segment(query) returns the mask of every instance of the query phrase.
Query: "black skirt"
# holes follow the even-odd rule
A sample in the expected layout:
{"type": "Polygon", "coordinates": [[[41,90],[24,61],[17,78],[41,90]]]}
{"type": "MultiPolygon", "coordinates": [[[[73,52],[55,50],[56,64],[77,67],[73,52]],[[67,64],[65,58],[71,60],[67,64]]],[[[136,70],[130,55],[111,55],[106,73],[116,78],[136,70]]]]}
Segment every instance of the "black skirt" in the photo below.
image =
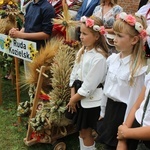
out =
{"type": "Polygon", "coordinates": [[[126,110],[127,105],[124,103],[120,102],[116,102],[108,98],[104,119],[99,123],[97,125],[97,131],[99,135],[98,140],[98,142],[105,144],[112,147],[116,147],[118,142],[117,137],[118,126],[122,124],[124,120],[124,117],[126,110]]]}
{"type": "MultiPolygon", "coordinates": [[[[97,121],[100,115],[100,107],[88,108],[83,108],[81,105],[80,100],[78,103],[79,109],[77,106],[77,112],[76,112],[72,114],[70,114],[70,119],[72,119],[72,123],[76,125],[77,132],[78,131],[82,130],[80,129],[85,129],[89,128],[96,129],[96,127],[97,121]]],[[[75,80],[74,84],[73,82],[73,88],[74,86],[76,93],[81,86],[82,84],[82,81],[78,80],[75,80]]],[[[68,116],[67,118],[69,118],[68,116]]]]}
{"type": "Polygon", "coordinates": [[[80,103],[79,101],[79,108],[77,108],[77,112],[74,115],[73,120],[73,124],[75,124],[78,131],[81,131],[79,130],[84,129],[91,128],[96,130],[96,127],[97,121],[100,115],[100,107],[88,108],[83,108],[80,103]]]}

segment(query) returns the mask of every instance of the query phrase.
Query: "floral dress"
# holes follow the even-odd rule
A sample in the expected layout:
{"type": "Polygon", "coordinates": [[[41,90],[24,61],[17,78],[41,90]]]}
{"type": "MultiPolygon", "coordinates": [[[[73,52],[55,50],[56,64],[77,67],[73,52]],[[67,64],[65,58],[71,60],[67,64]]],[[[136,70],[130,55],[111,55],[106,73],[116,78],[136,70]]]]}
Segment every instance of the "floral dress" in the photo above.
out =
{"type": "Polygon", "coordinates": [[[102,8],[104,8],[100,5],[96,7],[93,12],[93,15],[100,18],[100,20],[101,18],[106,29],[107,28],[112,28],[113,24],[114,23],[116,19],[115,19],[117,14],[118,14],[123,11],[123,8],[118,5],[113,6],[107,13],[103,15],[102,12],[102,8]]]}
{"type": "MultiPolygon", "coordinates": [[[[116,19],[116,15],[123,11],[123,8],[118,5],[113,6],[107,13],[103,15],[102,10],[103,6],[102,8],[102,5],[100,5],[96,7],[95,8],[93,12],[93,15],[100,18],[102,20],[105,27],[105,28],[110,29],[113,27],[113,23],[114,23],[116,19]]],[[[118,53],[118,52],[113,45],[114,44],[109,45],[111,44],[109,43],[113,43],[113,39],[112,38],[108,39],[110,38],[106,38],[109,40],[107,41],[109,50],[108,51],[109,55],[111,55],[113,53],[118,53]]],[[[111,35],[113,34],[108,34],[111,35]]]]}

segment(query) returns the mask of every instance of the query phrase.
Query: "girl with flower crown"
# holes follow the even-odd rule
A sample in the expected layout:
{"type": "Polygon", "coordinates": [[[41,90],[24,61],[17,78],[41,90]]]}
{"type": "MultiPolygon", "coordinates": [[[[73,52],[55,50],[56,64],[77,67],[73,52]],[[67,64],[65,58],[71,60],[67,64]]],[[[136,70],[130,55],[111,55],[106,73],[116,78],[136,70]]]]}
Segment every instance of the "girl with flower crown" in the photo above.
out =
{"type": "MultiPolygon", "coordinates": [[[[83,47],[78,51],[74,66],[70,77],[71,97],[69,103],[67,104],[68,110],[69,112],[74,114],[72,119],[74,124],[76,124],[76,127],[79,132],[79,134],[80,150],[95,150],[95,145],[94,138],[92,135],[92,129],[96,129],[96,123],[99,117],[100,111],[100,107],[102,104],[102,100],[104,97],[102,87],[105,78],[107,67],[106,63],[107,53],[107,46],[105,40],[104,33],[105,35],[105,30],[103,26],[102,21],[98,18],[92,16],[89,18],[83,16],[80,21],[81,23],[80,29],[81,33],[80,38],[83,45],[83,47]]],[[[102,110],[101,113],[103,113],[102,110]]]]}
{"type": "Polygon", "coordinates": [[[114,44],[116,48],[119,52],[118,54],[113,54],[109,56],[107,60],[108,70],[104,86],[104,94],[108,97],[107,101],[104,118],[98,124],[97,129],[99,136],[97,140],[105,144],[105,150],[116,150],[117,142],[117,134],[118,126],[121,125],[128,114],[130,110],[138,96],[141,91],[144,84],[144,80],[148,67],[146,64],[146,60],[144,56],[144,44],[146,37],[146,22],[144,17],[140,17],[131,15],[127,15],[124,11],[118,15],[118,16],[113,26],[114,34],[115,32],[114,44]]]}

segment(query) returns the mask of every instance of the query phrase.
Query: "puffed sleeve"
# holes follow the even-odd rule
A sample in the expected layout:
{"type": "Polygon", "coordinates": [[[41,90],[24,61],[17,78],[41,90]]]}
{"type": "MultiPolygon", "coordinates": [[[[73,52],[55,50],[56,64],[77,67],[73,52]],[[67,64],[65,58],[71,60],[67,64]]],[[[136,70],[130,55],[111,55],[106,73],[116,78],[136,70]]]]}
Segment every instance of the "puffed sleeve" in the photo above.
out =
{"type": "Polygon", "coordinates": [[[83,96],[87,97],[92,94],[100,83],[104,82],[104,79],[106,75],[107,68],[106,61],[106,57],[105,59],[102,55],[102,57],[98,57],[93,59],[92,65],[91,68],[88,73],[84,80],[82,85],[80,89],[79,87],[78,93],[83,96]]]}

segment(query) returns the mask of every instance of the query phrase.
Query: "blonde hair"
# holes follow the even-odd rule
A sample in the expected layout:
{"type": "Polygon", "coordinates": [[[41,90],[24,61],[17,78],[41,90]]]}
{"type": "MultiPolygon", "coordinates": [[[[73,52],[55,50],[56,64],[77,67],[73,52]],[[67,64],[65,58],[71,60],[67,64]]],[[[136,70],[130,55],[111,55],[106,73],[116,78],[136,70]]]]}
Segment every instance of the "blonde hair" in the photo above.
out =
{"type": "MultiPolygon", "coordinates": [[[[96,42],[95,40],[94,46],[95,50],[100,53],[105,57],[107,58],[108,56],[108,49],[104,35],[101,35],[100,32],[92,30],[94,29],[90,27],[87,27],[93,35],[95,35],[99,34],[99,38],[96,42]]],[[[103,23],[101,19],[95,16],[93,16],[89,17],[93,20],[94,20],[94,25],[103,26],[103,23]]],[[[84,52],[85,48],[84,45],[79,52],[78,55],[77,59],[76,57],[76,62],[80,62],[81,57],[84,52]]],[[[81,22],[84,24],[86,23],[81,22]]]]}
{"type": "MultiPolygon", "coordinates": [[[[137,71],[145,65],[146,65],[146,61],[144,49],[144,44],[143,37],[142,39],[139,35],[139,33],[135,28],[135,26],[132,26],[127,23],[121,19],[116,20],[113,26],[113,30],[117,32],[122,33],[122,32],[127,34],[131,37],[137,36],[139,37],[139,41],[134,45],[131,55],[131,60],[130,69],[131,75],[130,82],[129,80],[131,86],[133,85],[134,81],[134,76],[137,71]]],[[[137,19],[135,20],[139,22],[143,25],[144,29],[147,27],[146,22],[146,18],[145,20],[144,16],[139,16],[141,17],[133,16],[137,19]]]]}
{"type": "MultiPolygon", "coordinates": [[[[110,5],[113,6],[117,4],[118,2],[118,0],[110,0],[110,5]]],[[[105,0],[101,0],[100,4],[101,3],[103,6],[105,4],[105,0]]]]}

